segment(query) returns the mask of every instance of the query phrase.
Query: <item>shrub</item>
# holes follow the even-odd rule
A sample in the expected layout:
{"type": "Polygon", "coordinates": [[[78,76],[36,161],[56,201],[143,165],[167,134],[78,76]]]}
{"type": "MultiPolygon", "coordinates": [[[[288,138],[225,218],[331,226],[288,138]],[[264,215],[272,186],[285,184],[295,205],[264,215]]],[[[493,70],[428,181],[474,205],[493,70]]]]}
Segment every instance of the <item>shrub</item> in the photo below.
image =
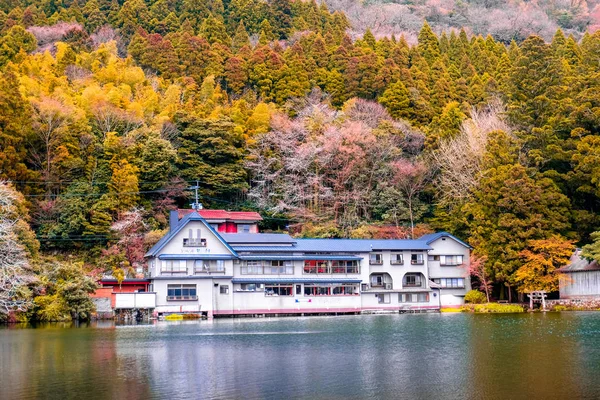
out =
{"type": "Polygon", "coordinates": [[[485,303],[487,299],[485,294],[477,290],[470,290],[465,296],[465,301],[466,303],[477,304],[485,303]]]}

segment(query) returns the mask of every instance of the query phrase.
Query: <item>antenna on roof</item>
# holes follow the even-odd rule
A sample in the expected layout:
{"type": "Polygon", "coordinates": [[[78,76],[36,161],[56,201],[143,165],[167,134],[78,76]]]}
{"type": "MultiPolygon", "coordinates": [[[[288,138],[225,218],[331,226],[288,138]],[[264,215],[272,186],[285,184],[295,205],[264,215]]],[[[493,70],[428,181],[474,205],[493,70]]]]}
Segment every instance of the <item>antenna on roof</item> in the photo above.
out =
{"type": "Polygon", "coordinates": [[[199,183],[200,182],[196,181],[196,185],[188,188],[190,190],[194,190],[195,192],[195,202],[190,204],[193,210],[198,211],[202,209],[203,207],[201,203],[199,201],[198,189],[200,188],[199,183]]]}

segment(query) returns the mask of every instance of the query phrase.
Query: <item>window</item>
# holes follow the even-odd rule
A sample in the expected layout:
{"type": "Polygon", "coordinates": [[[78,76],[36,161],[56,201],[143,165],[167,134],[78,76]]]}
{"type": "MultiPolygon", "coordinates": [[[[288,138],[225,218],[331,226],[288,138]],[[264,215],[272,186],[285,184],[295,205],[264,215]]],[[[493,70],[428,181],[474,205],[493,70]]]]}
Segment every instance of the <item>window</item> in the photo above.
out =
{"type": "Polygon", "coordinates": [[[411,254],[411,264],[414,265],[420,265],[424,264],[423,258],[423,254],[419,253],[415,254],[411,254]]]}
{"type": "Polygon", "coordinates": [[[262,265],[262,261],[246,261],[244,266],[244,263],[241,268],[241,274],[262,274],[263,272],[262,265]]]}
{"type": "Polygon", "coordinates": [[[293,284],[266,284],[265,287],[265,296],[293,296],[293,284]]]}
{"type": "Polygon", "coordinates": [[[237,232],[240,233],[250,233],[251,229],[251,225],[249,224],[237,224],[237,232]]]}
{"type": "Polygon", "coordinates": [[[411,293],[400,293],[399,296],[399,302],[402,303],[409,303],[413,302],[413,294],[411,293]]]}
{"type": "Polygon", "coordinates": [[[227,285],[221,285],[220,288],[220,294],[229,294],[229,286],[227,285]]]}
{"type": "Polygon", "coordinates": [[[296,295],[301,295],[302,293],[302,286],[300,285],[296,285],[296,295]]]}
{"type": "Polygon", "coordinates": [[[390,303],[390,298],[389,294],[377,294],[378,302],[380,304],[386,304],[390,303]]]}
{"type": "Polygon", "coordinates": [[[440,265],[445,266],[457,266],[462,264],[463,262],[463,256],[461,255],[448,255],[444,256],[441,256],[441,258],[440,265]]]}
{"type": "Polygon", "coordinates": [[[369,257],[369,263],[372,265],[379,265],[383,264],[383,258],[381,253],[371,253],[369,257]]]}
{"type": "Polygon", "coordinates": [[[429,293],[424,292],[426,293],[400,293],[399,296],[399,300],[397,300],[401,303],[412,303],[417,302],[422,303],[429,302],[429,293]]]}
{"type": "Polygon", "coordinates": [[[222,273],[225,272],[225,260],[196,260],[194,266],[194,271],[196,274],[211,273],[218,272],[222,273]]]}
{"type": "Polygon", "coordinates": [[[406,287],[421,287],[422,283],[421,274],[407,274],[404,276],[404,280],[403,285],[406,287]]]}
{"type": "Polygon", "coordinates": [[[197,300],[196,285],[182,284],[175,284],[171,285],[167,285],[167,301],[180,300],[197,300]]]}
{"type": "Polygon", "coordinates": [[[437,279],[433,279],[434,282],[439,284],[442,288],[464,288],[465,286],[465,279],[463,278],[435,278],[437,279]]]}
{"type": "Polygon", "coordinates": [[[393,265],[400,265],[404,264],[403,258],[403,254],[399,253],[391,254],[390,263],[393,265]]]}
{"type": "Polygon", "coordinates": [[[170,274],[177,273],[186,273],[187,271],[187,263],[181,262],[179,261],[181,260],[164,260],[162,266],[161,273],[172,273],[170,274]]]}
{"type": "Polygon", "coordinates": [[[188,232],[188,238],[184,238],[183,241],[183,246],[186,247],[206,247],[206,239],[201,238],[201,231],[200,229],[196,229],[196,236],[194,239],[193,233],[193,229],[189,229],[188,232]]]}
{"type": "Polygon", "coordinates": [[[243,291],[247,291],[251,292],[262,291],[264,290],[264,285],[262,284],[258,284],[254,283],[250,284],[249,283],[247,284],[240,284],[240,290],[243,291]]]}
{"type": "Polygon", "coordinates": [[[331,263],[331,273],[336,274],[340,273],[341,274],[355,274],[359,273],[359,264],[357,260],[332,260],[331,263]]]}
{"type": "Polygon", "coordinates": [[[304,296],[335,296],[354,295],[358,294],[358,285],[350,284],[332,284],[304,284],[304,296]]]}
{"type": "Polygon", "coordinates": [[[275,260],[271,261],[267,261],[264,266],[263,273],[266,274],[293,274],[293,262],[288,260],[275,260]]]}
{"type": "Polygon", "coordinates": [[[266,261],[259,260],[255,261],[247,261],[242,264],[241,269],[241,274],[267,275],[269,274],[290,275],[294,274],[294,270],[293,261],[289,260],[276,260],[266,261]]]}
{"type": "Polygon", "coordinates": [[[326,274],[331,273],[330,270],[329,262],[325,260],[306,260],[304,266],[304,274],[326,274]]]}
{"type": "Polygon", "coordinates": [[[429,255],[428,258],[429,261],[440,261],[440,256],[438,255],[429,255]]]}

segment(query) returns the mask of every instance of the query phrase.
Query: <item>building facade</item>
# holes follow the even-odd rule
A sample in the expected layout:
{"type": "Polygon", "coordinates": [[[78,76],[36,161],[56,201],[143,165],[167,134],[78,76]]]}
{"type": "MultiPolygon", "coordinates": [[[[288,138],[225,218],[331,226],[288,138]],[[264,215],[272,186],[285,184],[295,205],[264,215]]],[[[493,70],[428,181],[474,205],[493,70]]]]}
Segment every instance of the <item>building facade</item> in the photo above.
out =
{"type": "Polygon", "coordinates": [[[470,285],[465,266],[469,264],[470,246],[444,231],[412,240],[304,239],[295,239],[286,234],[258,233],[258,229],[236,229],[236,233],[219,232],[219,228],[196,212],[190,212],[180,219],[176,213],[172,213],[170,231],[146,254],[151,284],[150,291],[156,294],[155,313],[204,313],[210,316],[223,316],[269,314],[357,313],[384,310],[391,311],[436,310],[443,306],[456,306],[462,304],[470,285]]]}

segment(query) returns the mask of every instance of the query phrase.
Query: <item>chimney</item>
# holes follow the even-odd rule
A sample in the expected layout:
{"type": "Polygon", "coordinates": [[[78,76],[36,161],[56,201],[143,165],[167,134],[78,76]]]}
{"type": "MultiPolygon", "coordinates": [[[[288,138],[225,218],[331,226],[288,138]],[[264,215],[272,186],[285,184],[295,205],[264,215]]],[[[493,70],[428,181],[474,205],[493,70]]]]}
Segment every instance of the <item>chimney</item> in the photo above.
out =
{"type": "Polygon", "coordinates": [[[169,225],[170,231],[173,231],[177,226],[179,222],[178,211],[179,210],[171,210],[169,216],[169,225]]]}

